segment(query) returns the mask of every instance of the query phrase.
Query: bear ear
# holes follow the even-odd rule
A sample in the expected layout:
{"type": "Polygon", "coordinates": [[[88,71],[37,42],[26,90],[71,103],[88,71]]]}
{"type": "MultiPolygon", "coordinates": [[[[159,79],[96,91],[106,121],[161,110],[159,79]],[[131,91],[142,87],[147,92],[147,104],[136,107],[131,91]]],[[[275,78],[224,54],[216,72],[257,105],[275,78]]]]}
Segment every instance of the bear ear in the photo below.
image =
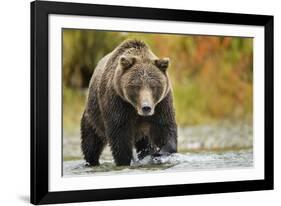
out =
{"type": "Polygon", "coordinates": [[[169,62],[170,62],[169,58],[164,58],[160,59],[156,59],[155,61],[155,65],[162,71],[165,72],[169,66],[169,62]]]}
{"type": "Polygon", "coordinates": [[[132,67],[135,63],[136,62],[136,58],[135,57],[121,56],[119,60],[119,64],[121,65],[123,69],[128,69],[132,67]]]}

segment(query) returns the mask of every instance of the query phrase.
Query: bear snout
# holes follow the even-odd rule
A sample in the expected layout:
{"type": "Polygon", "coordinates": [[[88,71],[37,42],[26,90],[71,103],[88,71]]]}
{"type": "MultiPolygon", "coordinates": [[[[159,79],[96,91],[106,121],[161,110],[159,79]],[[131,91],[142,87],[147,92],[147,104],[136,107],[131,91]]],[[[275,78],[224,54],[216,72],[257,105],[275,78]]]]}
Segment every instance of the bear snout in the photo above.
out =
{"type": "Polygon", "coordinates": [[[145,114],[150,113],[151,109],[151,107],[149,106],[143,106],[142,108],[142,112],[145,114]]]}
{"type": "Polygon", "coordinates": [[[142,116],[150,116],[154,114],[154,107],[155,107],[153,99],[151,90],[148,88],[143,88],[145,89],[141,89],[139,95],[139,101],[137,107],[138,114],[142,116]]]}
{"type": "Polygon", "coordinates": [[[142,116],[150,116],[154,114],[154,106],[148,102],[146,101],[142,103],[140,108],[136,109],[138,110],[138,114],[142,116]]]}

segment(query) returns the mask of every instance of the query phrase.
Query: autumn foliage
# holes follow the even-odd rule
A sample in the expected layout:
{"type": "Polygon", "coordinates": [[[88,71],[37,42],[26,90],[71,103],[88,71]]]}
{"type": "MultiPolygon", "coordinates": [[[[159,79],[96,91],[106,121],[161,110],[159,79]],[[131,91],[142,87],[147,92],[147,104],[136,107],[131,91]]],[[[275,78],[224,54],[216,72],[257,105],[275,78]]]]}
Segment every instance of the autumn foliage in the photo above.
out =
{"type": "Polygon", "coordinates": [[[236,120],[248,120],[252,121],[253,99],[253,38],[232,37],[189,35],[156,34],[148,33],[136,33],[81,30],[63,30],[63,71],[64,93],[64,117],[68,118],[71,114],[73,103],[78,108],[78,112],[83,109],[84,104],[82,104],[84,96],[78,93],[82,90],[87,87],[89,80],[97,62],[105,55],[113,49],[122,41],[129,38],[134,38],[143,40],[149,45],[154,53],[160,57],[169,57],[171,61],[171,66],[169,69],[169,73],[173,87],[177,121],[179,125],[198,124],[225,119],[236,120]]]}

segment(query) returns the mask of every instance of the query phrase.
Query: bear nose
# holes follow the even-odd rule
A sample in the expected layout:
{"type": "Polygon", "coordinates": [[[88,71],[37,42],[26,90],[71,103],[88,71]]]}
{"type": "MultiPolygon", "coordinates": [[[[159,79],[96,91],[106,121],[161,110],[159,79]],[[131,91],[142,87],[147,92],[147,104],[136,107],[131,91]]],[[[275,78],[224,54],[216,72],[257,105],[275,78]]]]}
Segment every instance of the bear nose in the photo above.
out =
{"type": "Polygon", "coordinates": [[[151,111],[151,107],[149,106],[143,106],[142,109],[143,113],[146,114],[150,113],[151,111]]]}

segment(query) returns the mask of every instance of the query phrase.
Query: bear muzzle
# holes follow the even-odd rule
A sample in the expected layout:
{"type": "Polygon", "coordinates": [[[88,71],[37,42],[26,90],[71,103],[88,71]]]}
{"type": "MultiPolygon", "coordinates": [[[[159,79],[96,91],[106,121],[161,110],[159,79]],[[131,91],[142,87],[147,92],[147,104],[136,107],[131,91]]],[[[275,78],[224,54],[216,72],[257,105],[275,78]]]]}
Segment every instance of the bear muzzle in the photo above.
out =
{"type": "Polygon", "coordinates": [[[154,114],[154,105],[153,105],[146,101],[144,101],[141,105],[141,107],[139,108],[137,108],[138,114],[142,116],[150,116],[154,114]]]}

